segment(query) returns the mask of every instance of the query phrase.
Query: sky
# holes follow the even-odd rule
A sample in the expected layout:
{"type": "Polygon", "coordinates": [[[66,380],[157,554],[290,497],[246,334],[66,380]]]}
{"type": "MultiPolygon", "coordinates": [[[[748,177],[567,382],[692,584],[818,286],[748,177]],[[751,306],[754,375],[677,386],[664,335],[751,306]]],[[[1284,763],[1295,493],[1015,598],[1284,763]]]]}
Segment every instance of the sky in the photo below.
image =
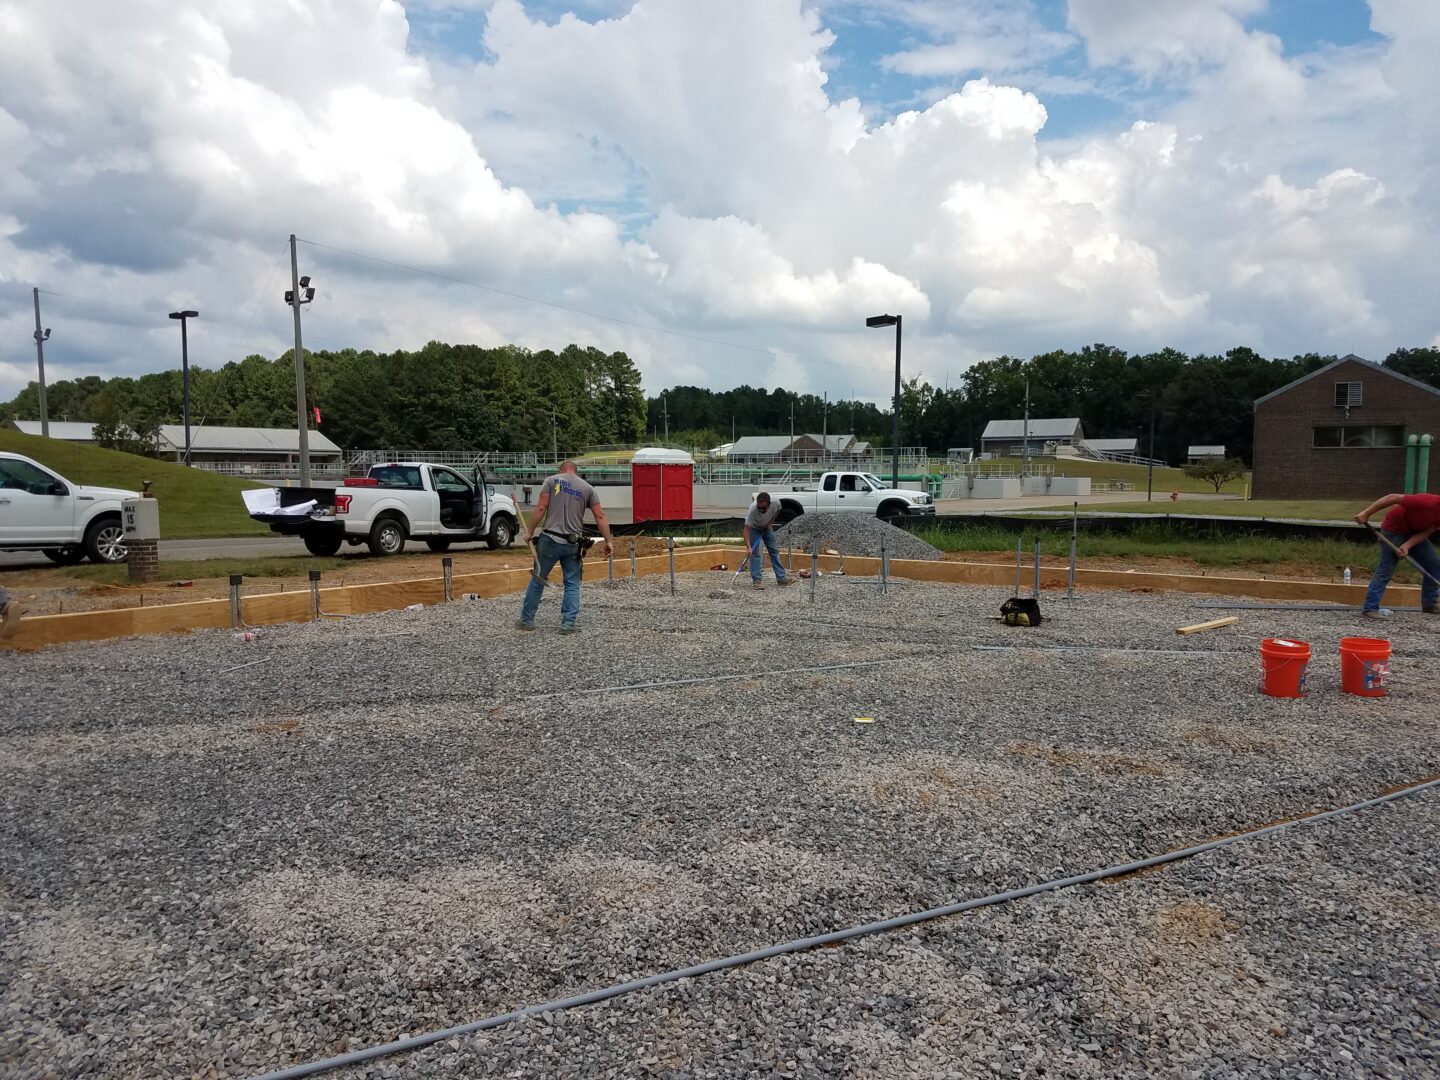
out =
{"type": "Polygon", "coordinates": [[[289,234],[318,293],[303,313],[307,348],[418,348],[430,340],[559,349],[572,342],[630,354],[652,394],[669,385],[762,385],[886,401],[893,372],[893,332],[865,329],[867,315],[903,315],[905,372],[944,386],[977,360],[1104,342],[1136,353],[1164,347],[1215,354],[1243,344],[1270,356],[1352,352],[1378,360],[1397,347],[1440,344],[1440,63],[1440,4],[1432,0],[223,0],[0,0],[0,401],[35,378],[33,287],[41,288],[48,378],[129,375],[179,366],[180,337],[167,312],[191,307],[190,360],[212,368],[255,352],[277,357],[291,346],[289,234]]]}

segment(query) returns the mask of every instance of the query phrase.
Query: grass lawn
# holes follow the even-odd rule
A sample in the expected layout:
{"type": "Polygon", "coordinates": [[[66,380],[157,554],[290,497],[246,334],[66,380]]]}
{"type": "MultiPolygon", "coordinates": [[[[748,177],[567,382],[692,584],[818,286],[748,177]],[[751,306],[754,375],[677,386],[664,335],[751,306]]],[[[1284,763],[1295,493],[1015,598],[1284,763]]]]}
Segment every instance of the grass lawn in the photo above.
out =
{"type": "MultiPolygon", "coordinates": [[[[248,578],[274,578],[303,576],[310,570],[333,571],[345,568],[348,560],[337,557],[323,558],[298,556],[245,559],[167,560],[162,562],[163,581],[208,579],[242,575],[248,578]]],[[[83,565],[64,568],[61,572],[68,578],[99,584],[132,586],[128,576],[128,567],[124,565],[83,565]]]]}
{"type": "MultiPolygon", "coordinates": [[[[1146,488],[1148,471],[1146,466],[1111,462],[1099,462],[1086,459],[1038,457],[1032,459],[1032,465],[1053,465],[1056,476],[1088,477],[1097,482],[1112,480],[1133,483],[1142,494],[1146,488]]],[[[1204,481],[1185,476],[1181,469],[1156,467],[1153,471],[1153,484],[1156,495],[1168,497],[1170,491],[1214,494],[1214,486],[1204,481]]],[[[1221,488],[1221,494],[1242,495],[1245,491],[1246,479],[1232,480],[1221,488]]],[[[1020,458],[997,459],[996,463],[1018,467],[1023,463],[1020,458]]]]}
{"type": "MultiPolygon", "coordinates": [[[[1366,580],[1375,560],[1375,546],[1341,540],[1280,538],[1265,536],[1243,536],[1220,539],[1202,539],[1180,535],[1160,522],[1140,527],[1125,535],[1079,533],[1077,551],[1079,558],[1111,557],[1115,558],[1170,557],[1190,560],[1202,567],[1250,568],[1259,571],[1284,566],[1300,568],[1319,577],[1339,577],[1345,567],[1350,567],[1358,580],[1366,580]]],[[[913,534],[944,551],[1015,551],[1017,538],[1014,530],[979,524],[956,529],[924,528],[913,530],[913,534]]],[[[1068,559],[1070,535],[1045,529],[1023,538],[1023,549],[1028,560],[1035,539],[1041,540],[1043,556],[1068,559]]],[[[1418,584],[1419,574],[1403,563],[1397,570],[1395,580],[1401,584],[1418,584]]]]}
{"type": "Polygon", "coordinates": [[[152,490],[161,503],[161,529],[164,539],[183,539],[259,535],[268,534],[269,530],[249,517],[244,508],[241,491],[263,485],[175,464],[110,450],[0,429],[0,450],[22,454],[50,468],[75,483],[140,491],[144,480],[153,480],[152,490]]]}
{"type": "Polygon", "coordinates": [[[1152,501],[1131,501],[1084,506],[1084,512],[1168,513],[1276,518],[1329,521],[1348,521],[1366,505],[1361,500],[1188,500],[1183,497],[1176,501],[1158,497],[1152,501]]]}

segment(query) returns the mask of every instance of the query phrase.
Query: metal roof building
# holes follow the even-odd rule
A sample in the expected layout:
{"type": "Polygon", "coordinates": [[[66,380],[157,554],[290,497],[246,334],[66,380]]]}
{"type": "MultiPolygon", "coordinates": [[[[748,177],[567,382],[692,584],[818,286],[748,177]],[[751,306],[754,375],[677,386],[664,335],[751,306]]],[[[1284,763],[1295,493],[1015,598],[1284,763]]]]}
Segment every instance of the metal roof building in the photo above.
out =
{"type": "Polygon", "coordinates": [[[1033,454],[1046,453],[1048,446],[1074,446],[1086,441],[1080,418],[1033,418],[1027,423],[1023,420],[993,420],[988,423],[981,437],[982,452],[1003,456],[1016,456],[1024,453],[1028,435],[1029,452],[1033,454]]]}
{"type": "MultiPolygon", "coordinates": [[[[49,421],[49,437],[60,440],[81,443],[93,443],[93,424],[81,422],[59,421],[49,421]]],[[[38,436],[42,434],[40,421],[20,420],[12,420],[9,425],[12,429],[28,435],[38,436]]]]}
{"type": "MultiPolygon", "coordinates": [[[[278,429],[254,427],[191,426],[192,460],[202,460],[201,455],[210,460],[283,460],[299,453],[299,435],[297,429],[278,429]]],[[[162,424],[159,430],[160,451],[166,455],[182,456],[185,443],[185,428],[179,424],[162,424]]],[[[308,444],[311,456],[328,458],[339,457],[342,449],[317,430],[309,430],[308,444]]]]}

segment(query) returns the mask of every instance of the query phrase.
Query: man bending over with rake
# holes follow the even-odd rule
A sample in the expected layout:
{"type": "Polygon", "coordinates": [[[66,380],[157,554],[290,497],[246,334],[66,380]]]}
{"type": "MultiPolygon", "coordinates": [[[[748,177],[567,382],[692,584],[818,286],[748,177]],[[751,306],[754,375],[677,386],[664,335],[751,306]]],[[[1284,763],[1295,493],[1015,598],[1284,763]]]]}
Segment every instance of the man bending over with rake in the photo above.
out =
{"type": "Polygon", "coordinates": [[[779,512],[778,505],[773,504],[769,494],[761,491],[748,509],[744,522],[744,538],[749,556],[749,566],[753,588],[757,590],[763,589],[762,564],[759,548],[762,541],[766,548],[779,586],[790,586],[795,580],[788,576],[781,560],[773,527],[779,512]]]}
{"type": "Polygon", "coordinates": [[[1440,555],[1430,538],[1440,531],[1440,494],[1396,494],[1384,495],[1354,517],[1357,522],[1368,526],[1372,514],[1388,509],[1378,533],[1380,541],[1379,560],[1364,600],[1362,616],[1374,619],[1385,618],[1390,612],[1380,606],[1387,586],[1400,558],[1408,559],[1421,572],[1422,611],[1440,615],[1440,555]]]}

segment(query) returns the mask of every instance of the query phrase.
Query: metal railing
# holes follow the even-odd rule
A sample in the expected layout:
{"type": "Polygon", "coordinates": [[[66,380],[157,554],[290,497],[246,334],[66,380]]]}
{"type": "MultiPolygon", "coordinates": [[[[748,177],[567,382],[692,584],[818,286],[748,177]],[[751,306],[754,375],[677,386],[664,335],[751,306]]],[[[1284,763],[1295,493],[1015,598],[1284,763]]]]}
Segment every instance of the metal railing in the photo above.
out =
{"type": "MultiPolygon", "coordinates": [[[[300,476],[299,463],[224,461],[192,461],[191,467],[200,470],[225,475],[261,480],[298,480],[300,476]]],[[[344,462],[312,462],[310,468],[312,478],[332,480],[337,480],[352,474],[351,468],[344,462]]]]}

